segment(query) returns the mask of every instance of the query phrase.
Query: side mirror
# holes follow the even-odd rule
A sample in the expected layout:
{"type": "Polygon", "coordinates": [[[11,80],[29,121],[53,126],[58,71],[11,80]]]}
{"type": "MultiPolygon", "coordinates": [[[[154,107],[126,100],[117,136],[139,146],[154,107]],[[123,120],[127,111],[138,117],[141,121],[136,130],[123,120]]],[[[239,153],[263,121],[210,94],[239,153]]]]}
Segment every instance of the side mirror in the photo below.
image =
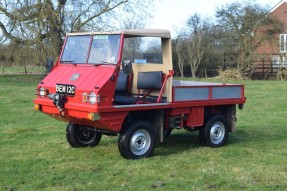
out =
{"type": "Polygon", "coordinates": [[[132,74],[132,64],[130,60],[123,60],[122,63],[122,69],[124,73],[125,74],[130,75],[128,74],[132,74]]]}
{"type": "Polygon", "coordinates": [[[48,58],[46,63],[45,66],[46,69],[48,73],[50,73],[53,67],[53,63],[54,63],[53,59],[49,58],[48,58]]]}

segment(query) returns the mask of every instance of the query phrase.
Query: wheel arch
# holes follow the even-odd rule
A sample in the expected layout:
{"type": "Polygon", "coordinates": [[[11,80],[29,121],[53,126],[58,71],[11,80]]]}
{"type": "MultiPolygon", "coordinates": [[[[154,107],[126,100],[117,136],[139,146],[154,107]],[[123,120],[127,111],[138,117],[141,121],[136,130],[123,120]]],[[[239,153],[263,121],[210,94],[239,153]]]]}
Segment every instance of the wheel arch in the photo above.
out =
{"type": "Polygon", "coordinates": [[[144,121],[148,122],[151,126],[155,128],[156,134],[157,134],[156,139],[160,141],[161,142],[163,142],[163,136],[164,118],[164,110],[162,109],[157,109],[155,110],[146,110],[136,111],[132,111],[128,114],[124,120],[120,133],[126,131],[129,127],[130,125],[136,121],[144,121]]]}
{"type": "Polygon", "coordinates": [[[228,124],[228,128],[229,132],[235,132],[236,130],[236,119],[237,121],[236,114],[236,104],[232,104],[234,105],[225,105],[217,106],[207,107],[205,111],[205,121],[208,121],[212,116],[217,115],[222,115],[226,119],[228,124]]]}

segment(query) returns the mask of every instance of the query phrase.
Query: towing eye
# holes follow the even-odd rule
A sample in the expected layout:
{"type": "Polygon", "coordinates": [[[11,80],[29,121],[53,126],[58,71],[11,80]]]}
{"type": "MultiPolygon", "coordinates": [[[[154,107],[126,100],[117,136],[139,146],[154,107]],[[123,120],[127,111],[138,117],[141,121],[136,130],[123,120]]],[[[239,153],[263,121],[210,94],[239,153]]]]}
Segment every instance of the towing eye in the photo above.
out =
{"type": "Polygon", "coordinates": [[[62,115],[66,114],[64,112],[64,106],[67,100],[65,95],[63,94],[59,94],[55,93],[57,94],[49,94],[47,97],[53,101],[53,103],[58,109],[61,115],[62,115]]]}

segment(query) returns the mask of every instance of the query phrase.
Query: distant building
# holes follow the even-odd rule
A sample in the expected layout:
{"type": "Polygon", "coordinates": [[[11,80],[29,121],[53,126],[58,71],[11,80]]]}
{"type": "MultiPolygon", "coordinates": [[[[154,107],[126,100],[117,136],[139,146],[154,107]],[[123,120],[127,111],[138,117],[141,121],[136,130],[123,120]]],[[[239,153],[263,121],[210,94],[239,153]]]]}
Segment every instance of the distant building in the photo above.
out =
{"type": "MultiPolygon", "coordinates": [[[[270,40],[264,41],[257,50],[257,54],[262,55],[257,63],[255,73],[267,76],[270,74],[275,74],[287,68],[287,12],[287,0],[282,0],[275,6],[271,9],[267,16],[268,17],[274,18],[282,23],[283,27],[281,31],[277,33],[270,34],[270,40]]],[[[264,31],[268,34],[269,30],[260,30],[260,27],[259,30],[256,30],[255,35],[260,35],[260,32],[264,31]]],[[[266,29],[266,25],[265,28],[266,29]]]]}

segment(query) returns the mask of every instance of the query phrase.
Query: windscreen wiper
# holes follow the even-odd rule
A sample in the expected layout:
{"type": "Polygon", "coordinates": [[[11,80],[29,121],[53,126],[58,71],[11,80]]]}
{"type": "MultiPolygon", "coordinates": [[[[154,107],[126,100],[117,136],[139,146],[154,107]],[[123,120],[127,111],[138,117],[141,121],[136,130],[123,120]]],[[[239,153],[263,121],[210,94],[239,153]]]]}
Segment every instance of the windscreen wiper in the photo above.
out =
{"type": "Polygon", "coordinates": [[[95,66],[104,64],[115,65],[115,63],[113,63],[105,61],[100,61],[100,63],[98,63],[92,64],[95,66]]]}
{"type": "Polygon", "coordinates": [[[61,63],[72,63],[76,61],[70,60],[61,60],[61,63]]]}
{"type": "Polygon", "coordinates": [[[105,61],[100,61],[100,64],[112,64],[112,63],[105,61]]]}

